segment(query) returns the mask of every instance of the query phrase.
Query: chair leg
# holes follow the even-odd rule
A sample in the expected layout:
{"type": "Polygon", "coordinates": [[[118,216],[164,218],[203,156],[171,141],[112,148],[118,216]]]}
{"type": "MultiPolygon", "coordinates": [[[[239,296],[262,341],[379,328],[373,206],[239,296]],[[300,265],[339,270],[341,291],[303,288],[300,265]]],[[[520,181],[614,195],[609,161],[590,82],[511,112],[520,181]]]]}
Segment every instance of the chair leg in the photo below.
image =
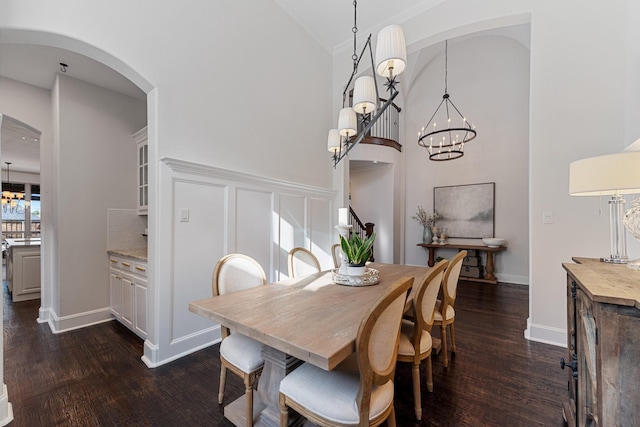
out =
{"type": "Polygon", "coordinates": [[[245,415],[246,419],[246,427],[253,427],[253,384],[251,376],[247,376],[245,375],[244,379],[245,385],[245,389],[246,411],[245,415]]]}
{"type": "Polygon", "coordinates": [[[427,372],[427,388],[429,392],[433,392],[433,385],[432,364],[431,357],[430,355],[426,358],[427,372]]]}
{"type": "Polygon", "coordinates": [[[420,378],[419,363],[414,362],[412,365],[413,389],[415,410],[416,419],[420,421],[422,416],[421,399],[421,394],[420,389],[421,383],[420,378]]]}
{"type": "Polygon", "coordinates": [[[451,345],[452,353],[455,353],[456,351],[455,337],[454,328],[454,323],[452,323],[449,325],[451,340],[451,345]]]}
{"type": "MultiPolygon", "coordinates": [[[[390,427],[396,427],[395,410],[394,406],[392,406],[390,414],[387,419],[387,426],[390,427]]],[[[281,427],[285,427],[287,426],[282,426],[281,424],[281,427]]]]}
{"type": "Polygon", "coordinates": [[[280,427],[288,427],[288,416],[289,414],[284,395],[280,393],[279,395],[280,415],[280,427]]]}
{"type": "Polygon", "coordinates": [[[447,337],[447,325],[443,322],[441,326],[441,342],[443,357],[443,366],[446,367],[448,366],[448,358],[447,337]]]}
{"type": "Polygon", "coordinates": [[[222,405],[224,394],[224,390],[226,379],[226,368],[222,362],[221,363],[221,368],[220,381],[218,399],[218,403],[222,405]]]}

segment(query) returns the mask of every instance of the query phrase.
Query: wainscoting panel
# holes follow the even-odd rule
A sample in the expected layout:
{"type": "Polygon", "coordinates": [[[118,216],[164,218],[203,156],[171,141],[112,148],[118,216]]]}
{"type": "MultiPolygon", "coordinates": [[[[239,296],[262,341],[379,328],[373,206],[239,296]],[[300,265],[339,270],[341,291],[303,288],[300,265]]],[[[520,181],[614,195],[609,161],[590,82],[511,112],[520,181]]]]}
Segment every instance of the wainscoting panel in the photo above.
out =
{"type": "Polygon", "coordinates": [[[226,252],[226,231],[225,222],[226,190],[224,186],[190,180],[175,179],[173,189],[174,208],[173,249],[174,270],[173,274],[172,311],[175,315],[172,323],[171,342],[211,326],[211,322],[188,311],[189,302],[211,296],[211,276],[216,263],[226,252]]]}
{"type": "Polygon", "coordinates": [[[272,230],[272,218],[274,214],[273,192],[263,189],[237,188],[235,210],[229,212],[229,216],[235,214],[235,251],[252,257],[263,267],[269,281],[273,280],[271,269],[273,263],[272,244],[275,235],[272,230]]]}
{"type": "Polygon", "coordinates": [[[337,210],[333,213],[332,204],[329,200],[317,198],[310,198],[308,203],[309,207],[309,221],[308,226],[309,232],[308,236],[311,246],[309,249],[318,257],[322,270],[326,269],[333,268],[333,260],[330,249],[334,243],[339,243],[338,231],[332,226],[335,217],[337,217],[337,210]]]}
{"type": "Polygon", "coordinates": [[[334,231],[331,227],[337,212],[333,216],[335,191],[241,173],[171,158],[162,158],[159,181],[164,190],[158,204],[155,246],[148,252],[155,257],[149,259],[149,267],[153,272],[154,283],[150,283],[148,301],[150,315],[147,319],[157,333],[147,338],[143,360],[149,367],[156,367],[218,342],[220,337],[219,325],[187,311],[189,302],[211,297],[211,274],[216,262],[224,255],[235,252],[244,253],[255,258],[263,267],[269,281],[278,280],[281,270],[286,273],[286,255],[293,246],[303,246],[317,252],[327,268],[333,264],[326,261],[334,231]]]}
{"type": "Polygon", "coordinates": [[[279,274],[279,280],[288,278],[288,252],[295,247],[303,247],[310,250],[309,241],[307,237],[306,216],[306,208],[307,197],[299,195],[282,194],[279,199],[279,258],[278,270],[279,274]]]}

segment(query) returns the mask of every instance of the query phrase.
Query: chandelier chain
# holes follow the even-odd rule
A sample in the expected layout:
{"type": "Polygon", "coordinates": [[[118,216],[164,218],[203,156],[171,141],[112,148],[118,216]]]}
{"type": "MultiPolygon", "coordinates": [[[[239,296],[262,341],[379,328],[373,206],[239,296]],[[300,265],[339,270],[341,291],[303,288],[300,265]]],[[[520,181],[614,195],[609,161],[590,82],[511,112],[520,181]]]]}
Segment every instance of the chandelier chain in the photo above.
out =
{"type": "Polygon", "coordinates": [[[358,30],[357,23],[357,0],[353,0],[354,12],[354,26],[352,27],[353,37],[353,53],[352,57],[354,70],[358,69],[357,68],[358,55],[357,54],[357,34],[358,30]]]}
{"type": "Polygon", "coordinates": [[[445,40],[445,86],[444,90],[445,94],[448,94],[448,40],[445,40]]]}

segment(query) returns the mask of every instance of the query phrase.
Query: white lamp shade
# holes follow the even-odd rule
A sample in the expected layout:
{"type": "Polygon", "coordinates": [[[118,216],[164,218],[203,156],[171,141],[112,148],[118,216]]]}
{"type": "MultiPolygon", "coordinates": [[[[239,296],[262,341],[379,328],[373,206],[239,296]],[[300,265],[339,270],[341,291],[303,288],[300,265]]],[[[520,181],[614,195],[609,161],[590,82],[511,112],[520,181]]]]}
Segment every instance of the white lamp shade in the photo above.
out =
{"type": "Polygon", "coordinates": [[[357,129],[357,117],[355,111],[350,107],[342,108],[339,114],[338,126],[339,134],[348,138],[356,133],[357,129]]]}
{"type": "Polygon", "coordinates": [[[392,67],[392,75],[398,75],[402,73],[405,68],[407,59],[406,48],[406,44],[403,29],[398,25],[391,25],[382,29],[378,34],[376,48],[376,71],[380,76],[389,77],[389,71],[392,67]]]}
{"type": "Polygon", "coordinates": [[[640,151],[635,151],[624,152],[588,158],[572,162],[570,166],[570,174],[569,193],[574,196],[590,196],[640,193],[640,151]]]}
{"type": "Polygon", "coordinates": [[[332,129],[329,131],[328,138],[328,151],[329,151],[333,153],[340,151],[341,139],[338,129],[332,129]]]}
{"type": "Polygon", "coordinates": [[[374,111],[376,106],[376,91],[374,78],[371,76],[362,76],[357,78],[354,85],[353,98],[353,108],[355,112],[359,114],[370,113],[374,111]]]}

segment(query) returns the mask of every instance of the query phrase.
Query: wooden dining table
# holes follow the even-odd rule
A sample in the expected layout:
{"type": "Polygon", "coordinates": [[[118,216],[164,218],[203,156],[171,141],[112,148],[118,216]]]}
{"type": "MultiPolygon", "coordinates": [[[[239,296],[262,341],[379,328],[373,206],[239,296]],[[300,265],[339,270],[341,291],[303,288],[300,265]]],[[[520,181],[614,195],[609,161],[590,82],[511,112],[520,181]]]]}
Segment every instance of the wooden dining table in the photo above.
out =
{"type": "MultiPolygon", "coordinates": [[[[378,298],[387,292],[395,281],[402,277],[412,277],[417,284],[428,271],[427,267],[374,263],[367,267],[379,270],[379,284],[368,286],[347,286],[335,284],[332,280],[332,271],[326,271],[299,278],[289,279],[254,288],[192,302],[188,305],[190,311],[223,325],[265,344],[263,351],[265,363],[254,398],[254,426],[279,426],[278,392],[280,381],[303,361],[311,363],[325,370],[331,370],[355,351],[355,342],[359,326],[365,313],[378,298]]],[[[236,426],[245,426],[244,395],[224,408],[224,415],[236,426]]]]}

